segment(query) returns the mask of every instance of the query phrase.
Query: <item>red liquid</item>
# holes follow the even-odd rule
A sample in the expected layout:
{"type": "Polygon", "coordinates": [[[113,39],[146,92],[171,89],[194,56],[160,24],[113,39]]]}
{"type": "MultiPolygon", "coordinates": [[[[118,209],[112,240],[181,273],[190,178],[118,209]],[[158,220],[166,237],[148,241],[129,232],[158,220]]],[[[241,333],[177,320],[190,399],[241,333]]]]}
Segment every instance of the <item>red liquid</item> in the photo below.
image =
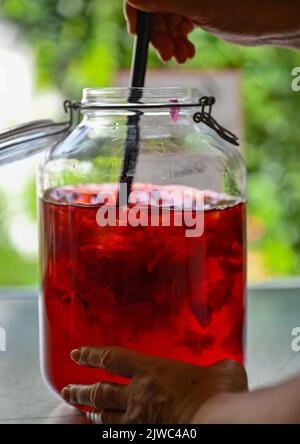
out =
{"type": "MultiPolygon", "coordinates": [[[[72,383],[93,383],[102,379],[122,381],[99,370],[79,367],[69,359],[70,350],[83,345],[120,345],[149,354],[159,355],[201,365],[207,365],[226,358],[243,362],[242,336],[244,311],[245,269],[245,204],[223,200],[218,202],[208,194],[205,199],[204,232],[201,237],[185,237],[186,226],[150,226],[144,227],[116,226],[100,227],[96,222],[96,215],[101,205],[94,203],[99,190],[96,186],[53,189],[47,191],[41,203],[41,246],[43,282],[41,303],[42,335],[42,345],[45,376],[52,388],[58,392],[66,385],[72,383]]],[[[150,209],[144,206],[143,211],[147,213],[150,209]]],[[[173,208],[171,222],[175,213],[173,208]]]]}

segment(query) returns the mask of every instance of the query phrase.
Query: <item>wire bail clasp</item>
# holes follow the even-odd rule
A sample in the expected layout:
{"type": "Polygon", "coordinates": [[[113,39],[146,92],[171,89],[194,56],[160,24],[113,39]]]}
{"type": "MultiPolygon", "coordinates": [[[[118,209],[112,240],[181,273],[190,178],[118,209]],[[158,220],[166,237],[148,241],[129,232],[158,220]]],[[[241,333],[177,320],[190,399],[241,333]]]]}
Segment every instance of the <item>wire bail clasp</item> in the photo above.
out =
{"type": "Polygon", "coordinates": [[[201,107],[201,111],[197,112],[193,115],[193,119],[197,124],[202,122],[211,128],[221,137],[225,140],[239,147],[238,137],[234,134],[222,126],[211,116],[212,108],[216,101],[215,97],[209,96],[204,96],[199,99],[199,104],[201,107]]]}
{"type": "Polygon", "coordinates": [[[80,107],[77,106],[77,102],[71,102],[73,101],[66,99],[63,103],[64,110],[66,114],[69,114],[68,129],[72,128],[74,124],[74,111],[77,111],[77,124],[79,124],[80,120],[80,107]]]}

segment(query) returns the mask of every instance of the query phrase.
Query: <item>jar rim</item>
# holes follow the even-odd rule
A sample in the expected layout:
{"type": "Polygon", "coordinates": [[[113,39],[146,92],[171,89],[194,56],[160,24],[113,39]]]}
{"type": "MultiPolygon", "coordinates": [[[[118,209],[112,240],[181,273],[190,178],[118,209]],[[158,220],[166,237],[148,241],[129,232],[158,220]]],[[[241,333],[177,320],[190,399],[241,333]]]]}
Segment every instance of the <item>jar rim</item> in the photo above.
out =
{"type": "Polygon", "coordinates": [[[201,96],[201,92],[198,88],[180,87],[150,87],[140,88],[118,87],[111,87],[107,88],[84,88],[83,90],[81,103],[84,105],[91,104],[121,104],[119,105],[128,103],[130,94],[135,92],[141,95],[145,103],[153,104],[159,102],[168,104],[173,101],[178,100],[179,102],[188,104],[197,102],[201,96]]]}

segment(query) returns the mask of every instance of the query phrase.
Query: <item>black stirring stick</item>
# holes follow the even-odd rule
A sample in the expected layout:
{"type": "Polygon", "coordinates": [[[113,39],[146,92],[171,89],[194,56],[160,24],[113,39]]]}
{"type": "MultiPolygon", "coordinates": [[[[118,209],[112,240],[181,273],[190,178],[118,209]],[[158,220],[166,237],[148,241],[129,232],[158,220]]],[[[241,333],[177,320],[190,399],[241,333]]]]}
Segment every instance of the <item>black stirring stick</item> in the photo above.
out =
{"type": "Polygon", "coordinates": [[[149,42],[151,34],[151,30],[152,14],[141,11],[138,11],[137,24],[137,35],[134,46],[132,58],[131,77],[130,84],[132,88],[141,88],[144,86],[146,69],[147,65],[148,53],[149,42]]]}
{"type": "MultiPolygon", "coordinates": [[[[148,55],[148,51],[151,29],[152,14],[140,11],[138,11],[137,24],[137,35],[134,46],[132,58],[130,88],[130,94],[128,100],[129,103],[138,103],[142,96],[142,89],[144,85],[148,55]]],[[[119,202],[119,206],[127,205],[132,186],[135,176],[137,162],[139,149],[139,121],[142,114],[139,110],[135,110],[133,115],[128,117],[127,122],[127,135],[124,150],[124,158],[122,171],[120,179],[119,202]]]]}

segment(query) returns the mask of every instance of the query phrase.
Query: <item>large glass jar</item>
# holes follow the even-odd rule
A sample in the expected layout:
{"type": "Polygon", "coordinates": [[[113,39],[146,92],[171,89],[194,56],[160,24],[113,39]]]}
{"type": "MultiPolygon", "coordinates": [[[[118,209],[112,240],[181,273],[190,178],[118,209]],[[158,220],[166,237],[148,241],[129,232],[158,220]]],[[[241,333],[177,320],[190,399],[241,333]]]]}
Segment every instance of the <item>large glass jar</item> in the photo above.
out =
{"type": "Polygon", "coordinates": [[[237,149],[222,139],[206,125],[194,121],[195,108],[184,106],[169,108],[169,103],[190,104],[198,102],[200,91],[174,88],[143,89],[142,101],[151,107],[140,109],[127,107],[129,92],[126,88],[111,89],[86,89],[83,93],[83,119],[63,142],[53,148],[41,165],[39,178],[41,269],[42,280],[40,300],[42,361],[45,378],[56,392],[69,383],[93,383],[102,379],[119,380],[98,370],[80,367],[69,359],[70,350],[83,345],[121,345],[139,351],[202,365],[210,364],[225,358],[243,362],[243,329],[245,281],[245,171],[242,159],[237,149]],[[132,151],[124,180],[124,152],[132,151]],[[120,202],[120,178],[129,188],[120,202]]]}

